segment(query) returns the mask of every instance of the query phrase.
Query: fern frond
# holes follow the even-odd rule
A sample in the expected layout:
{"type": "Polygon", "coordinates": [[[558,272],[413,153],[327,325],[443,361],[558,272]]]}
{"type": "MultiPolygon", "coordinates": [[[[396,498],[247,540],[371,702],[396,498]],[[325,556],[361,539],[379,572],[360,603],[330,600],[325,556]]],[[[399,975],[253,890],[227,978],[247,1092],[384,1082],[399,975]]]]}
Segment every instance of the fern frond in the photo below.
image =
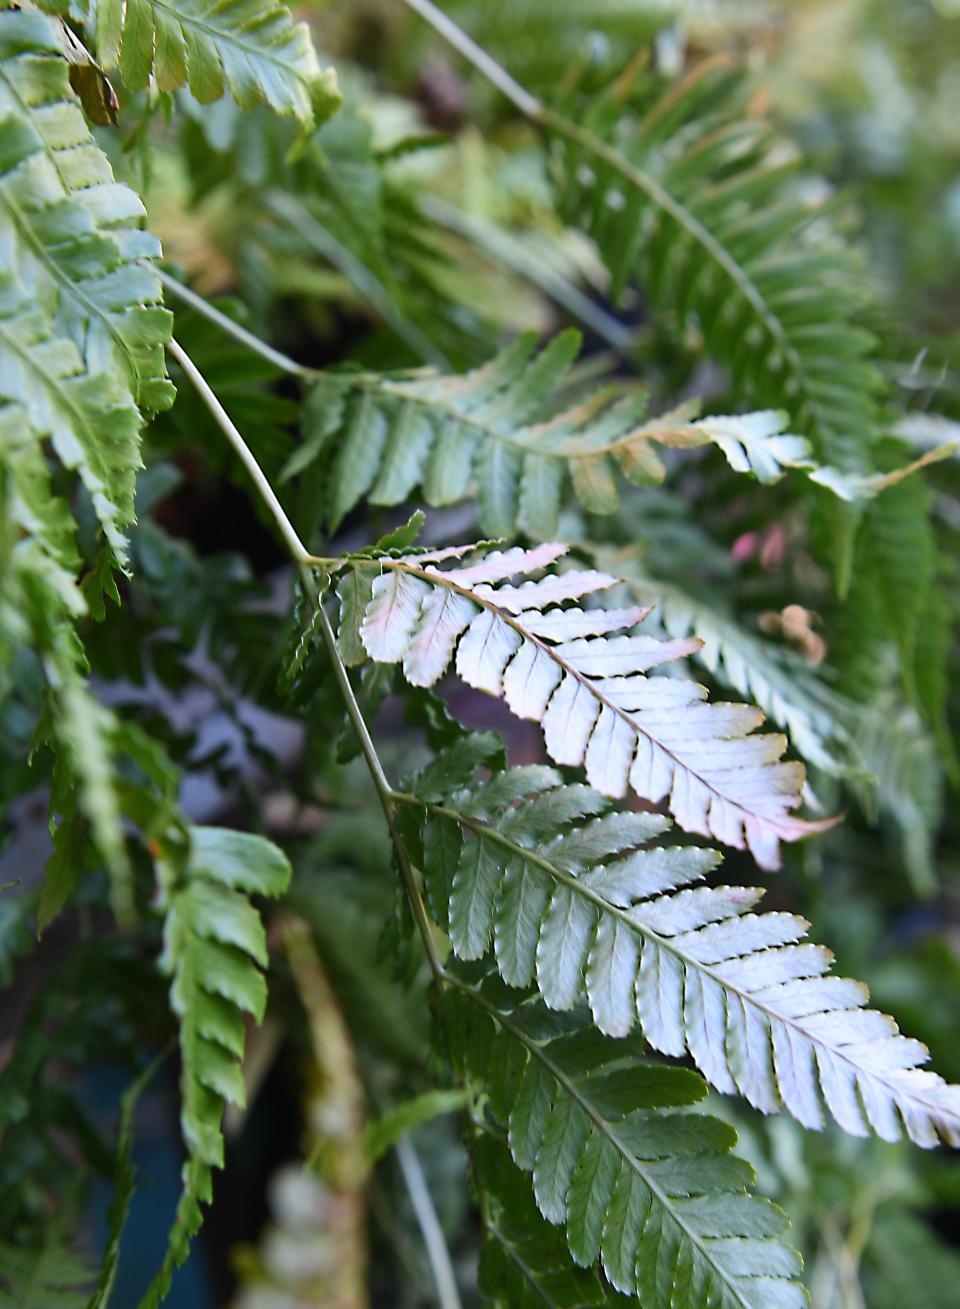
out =
{"type": "Polygon", "coordinates": [[[531,1174],[538,1208],[548,1221],[564,1227],[575,1263],[587,1268],[600,1261],[607,1279],[620,1293],[637,1297],[649,1309],[671,1306],[679,1283],[691,1309],[764,1309],[806,1305],[806,1295],[798,1280],[800,1257],[778,1240],[787,1226],[785,1216],[771,1204],[746,1193],[754,1175],[748,1164],[730,1155],[737,1134],[722,1121],[699,1113],[675,1112],[703,1100],[707,1088],[700,1078],[686,1070],[643,1062],[620,1042],[598,1038],[587,1020],[561,1024],[538,1003],[517,1004],[500,990],[475,989],[455,977],[441,999],[441,1013],[455,1060],[463,1075],[486,1092],[492,1113],[503,1126],[514,1163],[531,1174]]]}
{"type": "Polygon", "coordinates": [[[696,847],[647,845],[670,827],[667,819],[650,813],[608,812],[603,797],[583,786],[565,786],[552,768],[517,768],[437,802],[413,795],[406,798],[428,811],[423,855],[430,903],[459,958],[480,959],[492,939],[498,969],[509,986],[537,985],[550,1008],[568,1011],[586,995],[596,1026],[613,1037],[627,1034],[638,1020],[648,1044],[666,1055],[690,1054],[707,1079],[723,1093],[739,1093],[764,1113],[786,1109],[806,1127],[820,1129],[830,1115],[849,1133],[897,1140],[905,1133],[919,1145],[960,1144],[960,1090],[920,1067],[929,1056],[925,1046],[900,1035],[893,1019],[864,1007],[868,991],[858,982],[827,976],[833,957],[826,949],[803,941],[809,924],[791,913],[752,913],[763,892],[755,888],[696,886],[721,860],[717,852],[696,847]]]}
{"type": "Polygon", "coordinates": [[[99,61],[108,69],[119,66],[124,82],[132,89],[147,88],[152,74],[160,90],[173,91],[188,85],[195,98],[204,104],[222,97],[226,87],[241,108],[250,109],[266,101],[277,113],[293,115],[308,128],[324,120],[339,107],[340,97],[333,69],[321,72],[306,23],[294,21],[288,8],[276,0],[97,0],[97,49],[99,61]]]}
{"type": "Polygon", "coordinates": [[[276,898],[285,892],[292,870],[282,851],[264,838],[227,829],[194,827],[189,829],[189,853],[184,871],[162,861],[158,863],[165,920],[162,969],[171,976],[170,1002],[180,1024],[181,1078],[181,1127],[188,1154],[183,1167],[183,1189],[165,1260],[143,1302],[145,1309],[156,1307],[166,1295],[174,1269],[186,1258],[190,1241],[202,1222],[201,1205],[210,1201],[212,1168],[223,1166],[222,1117],[226,1103],[245,1104],[245,1088],[240,1066],[244,1047],[244,1015],[260,1022],[266,1005],[266,937],[258,912],[248,901],[249,894],[276,898]]]}
{"type": "Polygon", "coordinates": [[[0,1245],[0,1309],[87,1309],[89,1298],[90,1269],[84,1260],[67,1246],[52,1238],[39,1251],[5,1244],[0,1245]]]}
{"type": "Polygon", "coordinates": [[[175,392],[165,373],[164,346],[171,332],[171,315],[163,308],[161,288],[153,263],[160,255],[160,243],[140,226],[146,212],[135,193],[115,180],[107,158],[94,141],[68,82],[68,69],[50,22],[37,11],[7,10],[0,14],[0,118],[4,118],[3,172],[0,181],[0,221],[16,248],[16,270],[29,300],[49,314],[52,333],[75,343],[90,374],[105,377],[119,373],[134,401],[147,415],[170,406],[175,392]]]}
{"type": "Polygon", "coordinates": [[[594,237],[611,272],[616,295],[636,276],[657,313],[667,313],[702,334],[707,351],[730,370],[738,394],[750,403],[788,409],[798,430],[811,436],[817,457],[849,473],[869,470],[869,436],[875,429],[879,376],[868,360],[874,341],[855,321],[867,295],[860,264],[817,209],[790,194],[795,161],[765,120],[745,110],[745,82],[718,59],[703,63],[657,97],[657,90],[628,74],[616,81],[604,95],[575,96],[546,120],[557,127],[553,142],[563,214],[594,237]]]}
{"type": "MultiPolygon", "coordinates": [[[[127,559],[126,527],[132,522],[135,476],[140,465],[139,440],[140,416],[130,396],[116,378],[89,373],[74,342],[55,333],[22,284],[0,274],[0,349],[3,353],[5,397],[17,405],[39,441],[47,436],[63,465],[77,472],[87,490],[115,562],[122,567],[127,559]]],[[[17,130],[9,119],[0,123],[0,150],[17,130]]]]}
{"type": "MultiPolygon", "coordinates": [[[[559,764],[584,765],[589,783],[607,795],[622,796],[629,787],[648,802],[666,801],[682,827],[750,851],[763,867],[777,867],[780,841],[798,840],[830,824],[793,817],[805,777],[802,763],[781,761],[786,742],[782,735],[750,735],[763,719],[762,711],[746,705],[707,703],[704,687],[679,677],[647,677],[648,670],[695,652],[701,644],[697,638],[664,641],[642,634],[610,635],[636,628],[648,611],[638,606],[611,610],[563,608],[564,603],[611,588],[618,579],[594,570],[553,573],[515,587],[508,579],[548,568],[567,548],[547,543],[532,550],[494,551],[465,566],[440,572],[435,560],[470,549],[390,559],[352,568],[343,597],[345,622],[359,620],[359,639],[367,655],[378,662],[401,663],[406,679],[415,686],[434,686],[456,653],[456,671],[470,686],[504,698],[514,714],[542,723],[547,751],[559,764]],[[368,588],[359,596],[349,587],[368,588]]],[[[355,640],[347,629],[341,644],[355,640]]]]}
{"type": "MultiPolygon", "coordinates": [[[[647,419],[645,394],[607,385],[557,411],[551,399],[579,351],[579,334],[568,329],[536,354],[536,334],[525,333],[487,364],[463,375],[444,375],[428,370],[402,374],[336,373],[321,378],[314,404],[308,403],[305,446],[292,457],[288,472],[299,471],[309,459],[334,444],[330,521],[334,529],[365,494],[373,504],[393,505],[405,501],[418,485],[428,505],[449,505],[475,492],[483,531],[500,536],[521,530],[540,541],[555,534],[563,487],[568,479],[584,508],[599,515],[613,512],[619,501],[619,477],[643,486],[661,483],[666,471],[655,447],[688,448],[716,444],[735,471],[752,474],[764,483],[776,482],[791,468],[823,475],[811,461],[808,442],[785,431],[786,415],[778,411],[696,419],[696,405],[686,405],[659,418],[647,419]],[[317,414],[318,431],[310,431],[310,412],[317,414]]],[[[841,479],[835,479],[839,492],[848,493],[841,479]]]]}
{"type": "MultiPolygon", "coordinates": [[[[0,454],[14,453],[6,468],[13,473],[0,513],[16,529],[26,520],[39,529],[37,539],[21,538],[7,558],[0,583],[0,656],[6,663],[18,648],[35,650],[46,682],[49,711],[37,740],[47,739],[57,748],[57,763],[50,810],[60,816],[38,912],[38,926],[41,931],[62,907],[82,869],[76,841],[80,816],[88,822],[91,841],[110,874],[114,910],[119,920],[129,925],[133,917],[132,889],[114,765],[119,727],[115,714],[93,697],[86,680],[86,658],[72,625],[87,609],[72,575],[55,559],[56,537],[44,536],[41,520],[34,518],[20,491],[28,495],[50,484],[46,471],[33,489],[25,484],[23,463],[3,438],[23,420],[22,411],[11,405],[0,411],[0,454]]],[[[15,437],[34,468],[43,461],[42,449],[25,423],[15,437]]],[[[51,510],[57,528],[62,505],[51,510]]]]}

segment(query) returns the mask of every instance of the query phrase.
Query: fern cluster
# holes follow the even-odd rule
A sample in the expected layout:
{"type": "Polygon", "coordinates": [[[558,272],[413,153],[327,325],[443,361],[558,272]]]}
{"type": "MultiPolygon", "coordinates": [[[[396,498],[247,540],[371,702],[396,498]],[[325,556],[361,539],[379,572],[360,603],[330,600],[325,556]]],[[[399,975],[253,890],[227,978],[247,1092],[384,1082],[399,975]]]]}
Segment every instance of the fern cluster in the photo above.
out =
{"type": "MultiPolygon", "coordinates": [[[[159,1269],[142,1269],[142,1309],[168,1302],[250,1104],[297,1078],[307,1170],[278,1181],[262,1250],[244,1247],[235,1264],[251,1299],[322,1285],[334,1233],[351,1293],[367,1279],[367,1221],[453,1306],[459,1278],[433,1198],[462,1146],[478,1217],[475,1284],[494,1306],[643,1304],[648,1309],[801,1309],[807,1229],[758,1192],[758,1176],[832,1237],[833,1217],[783,1160],[815,1157],[794,1131],[830,1132],[828,1150],[960,1144],[960,1071],[947,1046],[944,1071],[811,939],[802,904],[828,935],[862,869],[932,891],[943,773],[952,770],[949,555],[937,548],[953,519],[925,479],[955,447],[910,448],[884,378],[875,296],[833,205],[810,200],[802,164],[726,52],[666,72],[675,44],[655,6],[588,5],[601,38],[583,52],[577,5],[549,51],[537,48],[556,7],[454,5],[538,91],[526,89],[430,0],[406,0],[490,85],[472,106],[491,136],[458,130],[467,85],[425,59],[417,105],[382,91],[343,55],[346,107],[305,23],[277,0],[103,0],[0,9],[0,795],[18,843],[38,802],[49,809],[49,841],[13,846],[18,871],[44,863],[39,886],[0,885],[0,981],[28,986],[0,1083],[0,1304],[108,1306],[115,1297],[135,1190],[136,1104],[157,1080],[178,1093],[182,1187],[159,1269]],[[112,1145],[88,1113],[80,1072],[110,1061],[129,1075],[112,1145]],[[91,1178],[113,1187],[104,1250],[84,1246],[91,1178]],[[844,812],[847,796],[899,829],[903,857],[844,812]],[[784,876],[764,911],[751,866],[784,876]],[[169,233],[185,265],[163,270],[157,229],[169,233]],[[647,32],[661,34],[652,56],[622,62],[647,32]],[[643,329],[612,317],[618,303],[642,307],[643,329]],[[123,115],[124,136],[92,135],[123,115]],[[501,123],[497,94],[524,123],[501,123]]],[[[419,37],[381,63],[387,88],[421,47],[419,37]]],[[[323,38],[349,48],[353,16],[333,15],[323,38]]],[[[925,1227],[921,1257],[951,1259],[925,1227]]]]}

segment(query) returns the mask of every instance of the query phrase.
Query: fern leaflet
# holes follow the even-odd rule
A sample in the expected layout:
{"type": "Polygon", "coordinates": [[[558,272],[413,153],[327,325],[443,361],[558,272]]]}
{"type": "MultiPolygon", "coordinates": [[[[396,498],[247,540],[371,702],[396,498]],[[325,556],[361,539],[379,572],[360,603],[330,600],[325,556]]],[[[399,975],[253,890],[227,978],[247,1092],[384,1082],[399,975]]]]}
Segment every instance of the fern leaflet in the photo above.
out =
{"type": "Polygon", "coordinates": [[[579,333],[569,329],[535,355],[537,335],[526,332],[487,364],[463,375],[444,375],[428,370],[397,374],[331,373],[322,376],[307,404],[304,446],[288,461],[287,476],[297,473],[322,452],[332,452],[329,520],[334,529],[365,494],[373,504],[394,505],[405,501],[419,484],[428,505],[446,505],[467,497],[475,483],[481,527],[491,535],[507,535],[518,529],[541,541],[555,534],[564,484],[568,478],[580,502],[591,513],[608,514],[618,506],[618,475],[641,486],[660,483],[666,472],[655,446],[686,448],[715,444],[736,472],[751,473],[764,483],[778,481],[788,469],[802,469],[846,498],[868,493],[870,487],[851,484],[812,463],[808,442],[785,431],[786,415],[778,412],[696,418],[696,405],[687,404],[659,418],[647,419],[645,393],[609,385],[558,409],[550,400],[579,351],[579,333]]]}
{"type": "Polygon", "coordinates": [[[538,1003],[516,1004],[498,987],[475,989],[453,976],[440,1004],[447,1034],[462,1072],[485,1091],[493,1114],[504,1127],[514,1163],[531,1174],[538,1208],[548,1221],[565,1227],[570,1250],[577,1264],[588,1268],[599,1259],[611,1285],[653,1309],[672,1305],[677,1284],[684,1285],[684,1302],[694,1309],[763,1309],[805,1305],[806,1295],[797,1281],[800,1259],[777,1239],[787,1226],[784,1216],[769,1203],[746,1194],[753,1170],[729,1153],[737,1138],[733,1129],[713,1117],[676,1111],[704,1099],[707,1086],[690,1071],[641,1062],[623,1043],[597,1037],[588,1021],[559,1022],[538,1003]]]}
{"type": "Polygon", "coordinates": [[[144,1301],[144,1307],[158,1305],[167,1293],[173,1271],[186,1257],[190,1241],[201,1224],[201,1204],[211,1200],[211,1169],[223,1165],[221,1122],[225,1104],[245,1104],[245,1089],[240,1066],[244,1045],[244,1014],[261,1021],[266,1003],[266,985],[262,970],[267,964],[266,938],[258,912],[246,897],[252,893],[277,898],[286,890],[292,870],[281,850],[263,838],[226,829],[189,828],[189,854],[184,870],[162,859],[158,864],[165,917],[162,967],[171,977],[170,1003],[180,1022],[181,1078],[181,1126],[188,1155],[183,1167],[183,1189],[165,1260],[144,1301]]]}
{"type": "Polygon", "coordinates": [[[266,101],[277,113],[292,114],[308,128],[324,120],[341,104],[334,71],[321,72],[306,23],[294,21],[287,7],[274,0],[97,0],[97,51],[105,68],[119,67],[125,83],[134,90],[147,87],[152,74],[161,90],[174,91],[187,85],[197,100],[204,104],[222,97],[226,86],[240,108],[250,109],[266,101]]]}
{"type": "Polygon", "coordinates": [[[721,861],[717,852],[696,847],[648,845],[670,827],[667,819],[651,813],[607,812],[603,797],[583,786],[564,786],[554,769],[531,767],[512,770],[450,795],[443,803],[412,794],[405,798],[428,811],[423,843],[429,903],[460,958],[482,958],[492,939],[498,970],[509,986],[537,985],[549,1008],[569,1011],[586,995],[595,1023],[606,1034],[623,1037],[638,1022],[652,1048],[674,1057],[690,1054],[707,1079],[723,1093],[738,1093],[766,1114],[785,1108],[807,1128],[822,1129],[829,1114],[849,1133],[897,1140],[905,1133],[920,1146],[960,1142],[960,1090],[920,1067],[929,1055],[922,1043],[902,1037],[892,1019],[864,1007],[868,991],[858,982],[827,976],[833,958],[827,949],[803,941],[809,924],[791,913],[752,913],[763,893],[759,888],[696,886],[721,861]]]}
{"type": "Polygon", "coordinates": [[[353,566],[341,594],[344,620],[341,647],[357,644],[349,627],[359,619],[359,639],[366,654],[378,662],[401,663],[406,679],[415,686],[432,686],[443,675],[456,649],[456,672],[470,685],[505,699],[513,713],[542,723],[547,751],[559,764],[584,765],[589,782],[607,795],[620,796],[630,787],[646,801],[666,801],[682,827],[750,851],[763,867],[777,867],[780,840],[798,840],[829,824],[793,816],[805,778],[802,763],[780,761],[787,742],[781,735],[750,735],[764,718],[760,710],[746,705],[706,703],[706,689],[680,677],[647,677],[648,670],[695,652],[702,644],[694,638],[664,641],[642,634],[611,636],[635,628],[649,611],[637,606],[609,610],[561,606],[611,587],[618,579],[595,570],[556,572],[515,587],[508,579],[549,567],[567,548],[547,543],[530,551],[491,552],[465,567],[439,571],[436,561],[469,552],[470,547],[353,566]]]}
{"type": "Polygon", "coordinates": [[[615,1297],[605,1289],[594,1271],[574,1267],[563,1236],[541,1218],[531,1195],[518,1186],[510,1155],[491,1134],[477,1131],[470,1147],[475,1183],[481,1199],[485,1237],[479,1263],[479,1284],[494,1309],[586,1309],[615,1304],[615,1297]]]}

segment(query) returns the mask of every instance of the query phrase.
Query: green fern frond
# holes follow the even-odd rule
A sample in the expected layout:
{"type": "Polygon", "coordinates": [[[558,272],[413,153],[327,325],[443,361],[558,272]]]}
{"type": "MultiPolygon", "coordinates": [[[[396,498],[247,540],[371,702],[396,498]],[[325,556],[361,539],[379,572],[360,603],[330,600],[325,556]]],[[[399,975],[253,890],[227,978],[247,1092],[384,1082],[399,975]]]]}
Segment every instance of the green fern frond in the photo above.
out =
{"type": "MultiPolygon", "coordinates": [[[[64,466],[77,471],[89,494],[116,564],[125,567],[127,556],[126,527],[132,522],[135,476],[140,463],[138,434],[141,420],[131,397],[116,378],[89,373],[74,342],[53,333],[49,322],[35,306],[25,287],[8,277],[0,276],[0,348],[4,354],[6,399],[20,406],[38,440],[48,438],[64,466]]],[[[19,132],[10,119],[0,123],[0,150],[19,132]]]]}
{"type": "Polygon", "coordinates": [[[670,827],[667,819],[651,813],[608,812],[604,799],[584,786],[565,786],[552,768],[516,768],[437,802],[413,793],[405,798],[428,813],[423,838],[425,874],[431,907],[461,959],[479,959],[492,943],[499,973],[510,986],[537,985],[550,1009],[571,1010],[585,994],[595,1023],[606,1034],[623,1037],[639,1022],[646,1040],[659,1052],[678,1057],[689,1054],[717,1090],[740,1094],[766,1114],[786,1109],[806,1127],[820,1130],[830,1115],[849,1133],[898,1140],[904,1133],[919,1145],[960,1144],[960,1090],[920,1067],[929,1056],[922,1043],[901,1036],[892,1018],[864,1007],[868,991],[858,982],[827,976],[833,957],[825,948],[803,942],[809,923],[791,913],[752,913],[763,892],[755,888],[696,886],[721,861],[717,852],[692,846],[649,845],[670,827]]]}
{"type": "MultiPolygon", "coordinates": [[[[51,795],[51,812],[60,816],[38,914],[38,926],[42,930],[62,907],[81,871],[76,838],[81,815],[88,824],[91,841],[110,874],[114,910],[120,921],[129,924],[133,918],[132,890],[114,762],[119,725],[113,713],[92,695],[86,681],[86,659],[73,625],[87,609],[72,576],[42,550],[39,542],[28,537],[20,541],[10,554],[0,588],[0,653],[9,660],[18,647],[36,650],[46,682],[49,712],[36,739],[50,741],[57,750],[55,785],[51,795]]],[[[17,523],[18,511],[14,502],[11,521],[17,523]]]]}
{"type": "Polygon", "coordinates": [[[266,1003],[267,944],[260,915],[247,898],[252,894],[276,898],[286,891],[292,870],[282,851],[262,837],[226,829],[194,827],[189,829],[189,852],[184,870],[162,860],[158,863],[164,920],[164,949],[160,967],[171,976],[170,1004],[178,1019],[181,1060],[181,1125],[187,1155],[182,1174],[183,1188],[165,1260],[143,1303],[145,1309],[158,1305],[167,1294],[174,1269],[186,1259],[190,1241],[202,1222],[201,1205],[210,1202],[212,1169],[223,1165],[222,1117],[226,1103],[244,1106],[246,1094],[241,1068],[244,1045],[244,1015],[261,1021],[266,1003]]]}
{"type": "Polygon", "coordinates": [[[134,1142],[134,1114],[139,1097],[156,1070],[163,1055],[141,1072],[122,1096],[118,1124],[113,1196],[107,1217],[108,1225],[107,1243],[102,1257],[97,1285],[85,1309],[108,1309],[119,1264],[121,1240],[134,1190],[136,1171],[132,1161],[134,1142]]]}
{"type": "MultiPolygon", "coordinates": [[[[642,486],[661,483],[666,471],[655,447],[718,446],[733,469],[773,483],[794,467],[823,476],[811,461],[809,444],[785,431],[786,414],[775,412],[696,418],[696,405],[687,405],[656,419],[647,419],[645,394],[608,385],[558,411],[550,398],[563,381],[579,350],[579,333],[568,329],[536,354],[537,335],[525,333],[487,364],[463,375],[444,375],[429,371],[391,375],[346,372],[325,375],[308,403],[304,446],[292,457],[286,474],[296,473],[322,452],[333,447],[330,523],[334,529],[365,494],[373,504],[394,505],[405,501],[419,484],[427,504],[446,505],[476,494],[481,527],[491,535],[508,535],[518,529],[541,541],[555,534],[563,489],[569,479],[580,502],[590,513],[607,514],[618,506],[620,477],[642,486]],[[309,415],[318,415],[315,431],[309,415]]],[[[838,493],[850,493],[838,478],[838,493]]]]}
{"type": "Polygon", "coordinates": [[[248,110],[265,101],[278,113],[294,115],[306,128],[323,121],[340,106],[340,97],[333,69],[321,72],[306,23],[294,21],[289,10],[277,0],[97,0],[97,49],[99,61],[108,69],[119,66],[124,82],[132,89],[146,88],[153,74],[160,90],[173,91],[188,85],[196,99],[204,104],[222,97],[226,87],[240,107],[248,110]]]}
{"type": "MultiPolygon", "coordinates": [[[[125,530],[133,520],[134,481],[139,465],[140,410],[149,414],[172,403],[174,391],[165,374],[164,347],[170,333],[171,315],[162,307],[160,285],[153,263],[160,254],[158,242],[138,226],[145,210],[135,193],[115,181],[105,154],[96,146],[69,85],[68,72],[49,20],[39,12],[9,9],[0,14],[0,225],[8,257],[0,284],[0,340],[4,361],[0,400],[17,408],[38,443],[48,439],[62,464],[78,473],[90,496],[114,563],[123,568],[127,560],[125,530]]],[[[64,566],[76,568],[75,550],[67,547],[69,517],[61,515],[57,545],[45,544],[64,566]]],[[[36,513],[27,532],[48,530],[49,520],[36,513]]]]}
{"type": "Polygon", "coordinates": [[[69,1247],[53,1238],[38,1251],[6,1244],[0,1245],[0,1309],[87,1309],[90,1297],[88,1288],[91,1281],[91,1270],[85,1261],[69,1247]]]}
{"type": "Polygon", "coordinates": [[[699,1113],[677,1112],[705,1098],[707,1086],[692,1072],[642,1061],[624,1043],[597,1037],[588,1020],[560,1022],[537,1002],[518,1004],[498,987],[475,988],[453,976],[440,1001],[440,1014],[460,1074],[485,1092],[493,1116],[502,1125],[515,1164],[531,1175],[538,1208],[549,1222],[564,1227],[574,1262],[587,1269],[599,1261],[608,1280],[621,1293],[637,1297],[649,1309],[671,1306],[679,1283],[690,1309],[801,1309],[807,1298],[798,1280],[800,1258],[778,1240],[788,1223],[772,1204],[747,1194],[754,1175],[748,1164],[730,1155],[737,1134],[722,1121],[699,1113]]]}
{"type": "Polygon", "coordinates": [[[637,277],[655,309],[700,332],[708,352],[730,369],[737,393],[750,403],[787,408],[798,431],[811,435],[817,457],[849,473],[869,470],[869,440],[876,427],[879,376],[869,360],[874,341],[855,321],[868,295],[859,260],[838,239],[818,209],[790,192],[796,161],[763,118],[746,114],[744,80],[718,59],[705,62],[662,92],[628,72],[601,95],[573,96],[550,120],[557,119],[553,145],[563,213],[593,236],[610,269],[615,295],[637,277]]]}
{"type": "Polygon", "coordinates": [[[3,174],[0,180],[0,222],[17,245],[16,269],[31,302],[49,315],[52,333],[72,341],[81,354],[88,374],[124,377],[133,400],[148,415],[171,405],[175,393],[165,374],[164,346],[170,335],[172,317],[162,306],[161,288],[153,263],[160,255],[159,242],[140,226],[146,210],[133,191],[115,181],[109,162],[92,137],[68,81],[68,69],[50,22],[39,12],[13,9],[0,13],[0,117],[4,118],[3,174]]]}
{"type": "Polygon", "coordinates": [[[634,630],[649,611],[637,606],[610,610],[561,606],[615,586],[617,578],[594,570],[555,572],[515,587],[509,579],[549,568],[567,549],[549,543],[531,550],[494,551],[465,566],[441,571],[435,563],[469,553],[472,546],[353,565],[342,594],[341,647],[359,644],[374,661],[401,664],[405,679],[415,686],[433,686],[456,654],[456,671],[470,686],[504,698],[514,714],[542,723],[547,753],[560,764],[584,765],[589,782],[607,795],[621,796],[630,788],[647,801],[666,801],[683,828],[750,850],[763,867],[779,865],[779,842],[801,839],[829,824],[793,817],[805,779],[802,763],[781,761],[787,740],[781,735],[750,735],[762,720],[762,712],[748,705],[707,703],[704,687],[679,677],[647,677],[649,670],[696,652],[701,643],[695,638],[665,641],[644,634],[610,635],[634,630]]]}

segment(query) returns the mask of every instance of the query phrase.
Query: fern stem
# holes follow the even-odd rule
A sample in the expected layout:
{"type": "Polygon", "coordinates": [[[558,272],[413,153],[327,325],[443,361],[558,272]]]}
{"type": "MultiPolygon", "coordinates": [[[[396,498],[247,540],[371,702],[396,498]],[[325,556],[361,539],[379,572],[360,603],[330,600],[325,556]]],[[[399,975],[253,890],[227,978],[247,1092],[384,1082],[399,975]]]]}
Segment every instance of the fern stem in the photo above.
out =
{"type": "MultiPolygon", "coordinates": [[[[446,980],[433,935],[433,929],[421,895],[414,870],[396,824],[392,789],[386,776],[337,649],[335,636],[320,598],[316,597],[318,623],[349,718],[353,726],[383,809],[410,907],[420,933],[431,970],[438,984],[446,980]]],[[[297,534],[254,455],[198,368],[179,344],[172,338],[168,344],[169,351],[196,389],[204,403],[243,463],[276,523],[301,574],[307,595],[313,597],[316,583],[310,567],[324,561],[308,552],[297,534]]]]}
{"type": "Polygon", "coordinates": [[[243,463],[274,520],[297,565],[305,565],[313,560],[301,541],[255,457],[202,374],[184,350],[175,340],[171,339],[166,347],[195,388],[209,411],[243,463]]]}
{"type": "Polygon", "coordinates": [[[320,602],[318,609],[318,619],[321,636],[326,647],[348,716],[356,734],[380,801],[390,834],[398,867],[410,907],[419,931],[431,970],[438,985],[443,984],[447,979],[438,953],[431,922],[426,910],[414,870],[396,822],[395,809],[395,794],[388,781],[336,645],[336,639],[326,612],[320,602]]]}
{"type": "Polygon", "coordinates": [[[452,46],[457,50],[494,85],[500,89],[522,113],[531,118],[538,118],[542,108],[539,100],[517,82],[497,61],[478,45],[454,22],[430,0],[404,0],[408,7],[420,15],[452,46]]]}
{"type": "Polygon", "coordinates": [[[156,269],[157,273],[164,287],[193,309],[243,345],[286,373],[306,378],[313,378],[319,375],[319,371],[298,363],[290,357],[275,349],[222,312],[193,290],[161,269],[156,269]]]}
{"type": "Polygon", "coordinates": [[[461,1303],[451,1259],[419,1158],[409,1140],[404,1136],[395,1146],[395,1152],[430,1263],[440,1309],[461,1309],[461,1303]]]}

